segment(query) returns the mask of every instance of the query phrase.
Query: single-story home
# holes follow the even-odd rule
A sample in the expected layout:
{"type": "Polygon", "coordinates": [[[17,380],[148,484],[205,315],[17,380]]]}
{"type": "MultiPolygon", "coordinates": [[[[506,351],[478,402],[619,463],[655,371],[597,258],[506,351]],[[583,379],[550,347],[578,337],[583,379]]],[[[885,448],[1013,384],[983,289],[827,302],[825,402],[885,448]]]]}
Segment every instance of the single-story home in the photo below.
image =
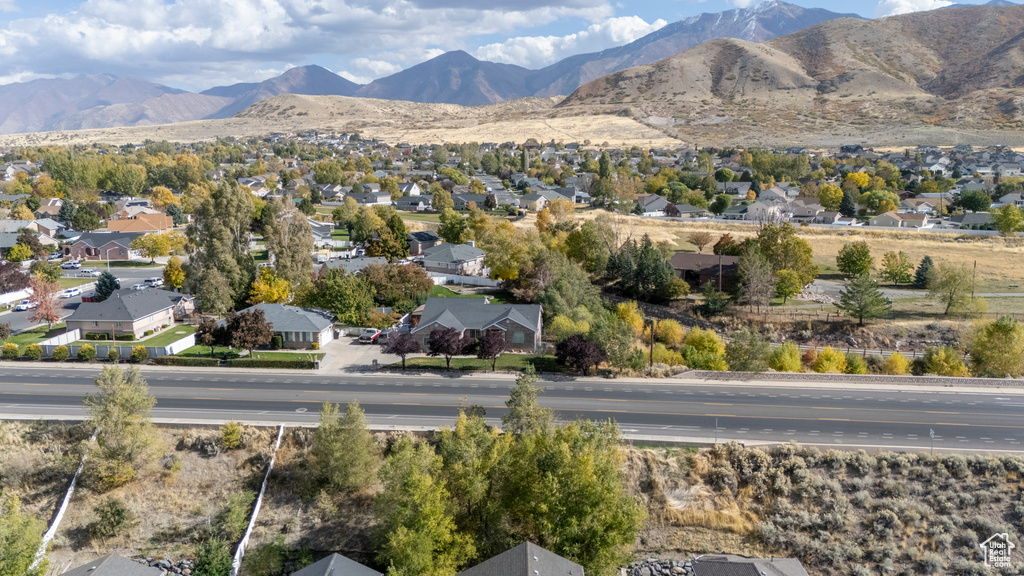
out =
{"type": "Polygon", "coordinates": [[[376,264],[383,265],[387,264],[387,259],[383,257],[371,257],[361,256],[353,258],[341,258],[329,260],[325,262],[322,271],[329,269],[341,269],[350,274],[355,274],[360,272],[368,266],[376,264]]]}
{"type": "Polygon", "coordinates": [[[698,289],[709,282],[720,290],[730,287],[738,276],[739,257],[713,254],[696,254],[688,252],[677,251],[669,261],[677,276],[698,289]]]}
{"type": "Polygon", "coordinates": [[[443,243],[423,250],[423,266],[429,272],[470,276],[477,275],[483,275],[485,269],[484,262],[485,251],[475,247],[475,242],[471,241],[466,244],[457,244],[443,243]]]}
{"type": "Polygon", "coordinates": [[[76,260],[129,260],[134,254],[131,245],[134,240],[144,234],[140,232],[126,232],[92,231],[94,232],[83,233],[73,244],[64,247],[64,255],[76,260]]]}
{"type": "Polygon", "coordinates": [[[291,574],[291,576],[383,576],[381,573],[343,556],[336,553],[334,553],[322,559],[291,574]]]}
{"type": "Polygon", "coordinates": [[[143,339],[148,331],[157,332],[174,323],[176,309],[181,313],[186,307],[191,305],[192,297],[157,288],[138,290],[124,288],[115,291],[103,302],[84,302],[66,319],[67,331],[80,330],[83,338],[89,333],[103,333],[114,337],[132,335],[137,340],[143,339]]]}
{"type": "Polygon", "coordinates": [[[321,348],[334,338],[334,318],[329,313],[318,310],[280,304],[258,304],[242,311],[243,313],[258,309],[263,311],[265,318],[273,327],[274,334],[282,337],[283,347],[291,349],[311,349],[315,343],[317,348],[321,348]]]}
{"type": "Polygon", "coordinates": [[[665,215],[671,217],[679,218],[692,217],[699,217],[707,214],[707,210],[688,204],[670,204],[665,207],[665,215]]]}
{"type": "Polygon", "coordinates": [[[759,576],[763,575],[782,576],[809,576],[798,559],[792,558],[778,558],[772,557],[771,559],[753,558],[729,554],[710,554],[696,557],[689,562],[693,576],[721,576],[742,575],[759,576]]]}
{"type": "Polygon", "coordinates": [[[903,216],[894,211],[890,211],[871,218],[868,223],[872,226],[897,227],[903,227],[903,216]]]}
{"type": "Polygon", "coordinates": [[[395,202],[396,210],[419,212],[431,209],[432,205],[432,195],[417,195],[413,196],[405,196],[398,198],[395,202]]]}
{"type": "Polygon", "coordinates": [[[424,350],[428,349],[430,332],[436,329],[454,328],[464,337],[473,339],[479,338],[483,332],[490,330],[499,330],[505,332],[508,351],[537,351],[541,346],[543,323],[541,306],[533,304],[491,304],[484,298],[428,298],[421,311],[417,310],[413,315],[414,328],[412,334],[424,350]]]}
{"type": "Polygon", "coordinates": [[[60,576],[163,576],[166,572],[162,569],[146,565],[123,557],[117,554],[109,554],[60,574],[60,576]]]}

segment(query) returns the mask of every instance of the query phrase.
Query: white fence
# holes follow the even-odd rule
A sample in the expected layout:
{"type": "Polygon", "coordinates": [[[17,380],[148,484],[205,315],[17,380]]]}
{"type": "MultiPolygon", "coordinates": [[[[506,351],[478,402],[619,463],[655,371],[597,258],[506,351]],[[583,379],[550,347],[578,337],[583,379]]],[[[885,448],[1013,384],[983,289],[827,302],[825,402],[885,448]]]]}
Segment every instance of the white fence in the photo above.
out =
{"type": "MultiPolygon", "coordinates": [[[[195,345],[195,333],[184,336],[180,339],[165,346],[156,347],[150,346],[145,347],[150,358],[177,354],[195,345]]],[[[62,345],[69,345],[73,342],[82,340],[80,330],[76,329],[46,340],[40,343],[45,357],[52,357],[53,350],[62,345]]],[[[126,344],[110,344],[88,343],[95,348],[97,358],[107,356],[112,348],[117,350],[120,357],[127,358],[134,347],[140,345],[126,341],[126,344]]],[[[71,357],[76,357],[82,345],[68,346],[71,357]]],[[[173,330],[176,328],[172,327],[167,330],[173,330]]]]}
{"type": "Polygon", "coordinates": [[[444,274],[432,272],[428,272],[428,276],[432,279],[435,285],[454,284],[459,284],[472,286],[491,287],[497,287],[500,282],[486,277],[474,276],[467,276],[451,274],[444,274]]]}
{"type": "Polygon", "coordinates": [[[0,305],[7,305],[27,299],[33,292],[29,287],[24,289],[0,295],[0,305]]]}

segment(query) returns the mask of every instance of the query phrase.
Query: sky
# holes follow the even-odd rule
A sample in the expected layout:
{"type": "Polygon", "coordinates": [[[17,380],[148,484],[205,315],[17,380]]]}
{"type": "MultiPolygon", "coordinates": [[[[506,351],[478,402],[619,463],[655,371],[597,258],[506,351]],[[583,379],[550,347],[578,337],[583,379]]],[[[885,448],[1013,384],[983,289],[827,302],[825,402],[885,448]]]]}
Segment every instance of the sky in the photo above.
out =
{"type": "MultiPolygon", "coordinates": [[[[688,16],[751,6],[754,0],[137,0],[0,0],[0,84],[46,78],[105,73],[121,77],[137,77],[192,91],[239,82],[259,82],[299,65],[318,64],[360,84],[394,73],[451,50],[464,50],[479,58],[537,69],[572,55],[622,45],[688,16]]],[[[792,0],[796,4],[875,18],[950,5],[947,0],[792,0]]]]}

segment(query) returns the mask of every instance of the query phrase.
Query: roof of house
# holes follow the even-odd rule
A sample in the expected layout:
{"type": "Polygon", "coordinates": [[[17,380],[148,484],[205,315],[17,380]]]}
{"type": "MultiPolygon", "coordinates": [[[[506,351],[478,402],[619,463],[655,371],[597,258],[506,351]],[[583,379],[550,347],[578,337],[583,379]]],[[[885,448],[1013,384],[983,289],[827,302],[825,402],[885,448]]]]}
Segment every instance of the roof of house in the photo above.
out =
{"type": "Polygon", "coordinates": [[[518,546],[482,562],[461,572],[456,576],[584,576],[584,570],[582,566],[530,542],[525,542],[518,546]]]}
{"type": "Polygon", "coordinates": [[[94,231],[81,234],[76,242],[85,243],[88,247],[98,248],[111,242],[117,243],[126,247],[130,247],[131,243],[137,238],[144,234],[141,232],[122,232],[100,231],[94,231]]]}
{"type": "Polygon", "coordinates": [[[414,332],[435,323],[458,330],[473,329],[484,329],[504,320],[508,319],[528,328],[535,329],[541,325],[541,306],[524,304],[490,304],[483,298],[427,298],[418,327],[414,332]]]}
{"type": "Polygon", "coordinates": [[[702,213],[708,211],[704,208],[700,208],[689,204],[683,203],[685,204],[678,204],[674,205],[677,212],[682,213],[702,213]]]}
{"type": "Polygon", "coordinates": [[[677,252],[669,259],[674,270],[691,271],[709,275],[718,275],[720,263],[722,266],[722,275],[731,276],[738,272],[739,257],[733,256],[710,254],[697,254],[686,252],[677,252]]]}
{"type": "Polygon", "coordinates": [[[107,299],[101,302],[84,302],[67,318],[67,322],[76,321],[125,321],[132,322],[142,318],[173,307],[182,299],[182,295],[167,290],[152,288],[148,288],[141,290],[133,290],[125,288],[114,291],[107,299]]]}
{"type": "Polygon", "coordinates": [[[272,324],[274,332],[319,332],[333,325],[335,319],[328,313],[312,309],[280,304],[264,304],[255,305],[241,312],[245,312],[256,309],[263,310],[266,320],[272,324]]]}
{"type": "Polygon", "coordinates": [[[328,556],[292,574],[291,576],[382,576],[381,573],[343,556],[335,553],[328,556]]]}
{"type": "Polygon", "coordinates": [[[443,243],[424,250],[424,260],[434,262],[456,263],[470,261],[484,257],[484,251],[476,247],[465,244],[457,244],[443,243]]]}
{"type": "Polygon", "coordinates": [[[139,214],[131,218],[126,218],[114,220],[108,220],[107,227],[108,231],[121,232],[149,232],[165,230],[173,227],[173,219],[168,215],[161,213],[146,213],[144,214],[139,214]]]}
{"type": "Polygon", "coordinates": [[[770,559],[756,558],[747,558],[742,556],[725,554],[717,554],[715,555],[706,555],[693,559],[691,563],[695,576],[807,576],[807,572],[796,558],[774,558],[770,559]]]}
{"type": "Polygon", "coordinates": [[[59,576],[162,576],[165,572],[158,568],[147,566],[116,554],[112,554],[102,557],[63,573],[59,576]]]}
{"type": "Polygon", "coordinates": [[[0,232],[16,232],[23,228],[31,226],[34,222],[34,220],[0,220],[0,232]]]}
{"type": "Polygon", "coordinates": [[[383,257],[371,257],[362,256],[354,258],[343,258],[326,261],[325,266],[330,269],[341,269],[350,274],[354,274],[359,272],[371,265],[378,264],[382,265],[387,264],[387,259],[383,257]]]}
{"type": "Polygon", "coordinates": [[[439,240],[440,236],[436,232],[430,231],[420,231],[418,232],[412,232],[407,234],[408,240],[414,240],[418,242],[431,242],[439,240]]]}

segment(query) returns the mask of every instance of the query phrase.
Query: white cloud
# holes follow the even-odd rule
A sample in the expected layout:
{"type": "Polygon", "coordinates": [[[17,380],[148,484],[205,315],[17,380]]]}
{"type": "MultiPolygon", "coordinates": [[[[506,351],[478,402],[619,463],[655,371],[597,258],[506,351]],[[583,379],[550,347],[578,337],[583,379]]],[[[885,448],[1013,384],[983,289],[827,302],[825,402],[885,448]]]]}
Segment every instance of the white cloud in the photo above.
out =
{"type": "MultiPolygon", "coordinates": [[[[448,50],[466,48],[473,36],[513,33],[521,28],[546,25],[564,18],[582,18],[595,23],[613,14],[607,0],[527,0],[523,3],[497,3],[474,0],[217,0],[82,0],[70,10],[41,17],[8,20],[0,30],[0,69],[7,78],[23,75],[54,76],[108,72],[120,76],[140,76],[194,89],[241,80],[256,81],[267,78],[261,71],[286,67],[287,63],[331,60],[350,78],[364,80],[390,74],[448,50]]],[[[0,0],[0,8],[13,7],[16,0],[0,0]]]]}
{"type": "Polygon", "coordinates": [[[951,5],[953,2],[946,0],[880,0],[876,6],[875,11],[875,17],[883,17],[909,13],[936,9],[951,5]]]}
{"type": "Polygon", "coordinates": [[[530,68],[540,68],[574,54],[598,51],[611,47],[626,44],[657,30],[666,25],[666,21],[661,19],[649,23],[637,16],[607,18],[602,22],[593,24],[585,30],[564,36],[540,36],[511,38],[503,42],[483,46],[475,51],[475,56],[484,60],[514,64],[530,68]]]}

